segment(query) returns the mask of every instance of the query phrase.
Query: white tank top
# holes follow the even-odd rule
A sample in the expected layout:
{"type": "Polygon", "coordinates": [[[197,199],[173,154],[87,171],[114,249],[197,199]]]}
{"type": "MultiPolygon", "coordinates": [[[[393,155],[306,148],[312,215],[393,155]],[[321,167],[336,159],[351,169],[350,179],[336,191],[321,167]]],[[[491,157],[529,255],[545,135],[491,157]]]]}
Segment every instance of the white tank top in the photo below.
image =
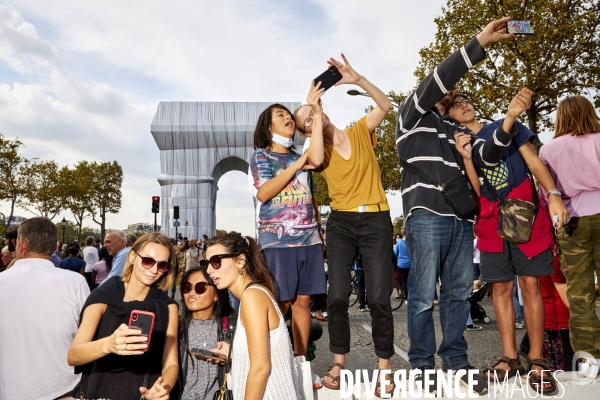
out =
{"type": "MultiPolygon", "coordinates": [[[[257,286],[251,286],[246,289],[259,289],[266,293],[272,301],[280,319],[280,325],[269,332],[269,347],[271,366],[263,398],[267,400],[275,399],[292,400],[300,399],[299,386],[292,348],[286,324],[277,304],[264,288],[257,286]]],[[[231,380],[233,396],[235,400],[244,398],[247,381],[252,384],[252,377],[248,377],[250,363],[246,333],[240,318],[238,318],[232,350],[232,367],[227,381],[231,380]]]]}

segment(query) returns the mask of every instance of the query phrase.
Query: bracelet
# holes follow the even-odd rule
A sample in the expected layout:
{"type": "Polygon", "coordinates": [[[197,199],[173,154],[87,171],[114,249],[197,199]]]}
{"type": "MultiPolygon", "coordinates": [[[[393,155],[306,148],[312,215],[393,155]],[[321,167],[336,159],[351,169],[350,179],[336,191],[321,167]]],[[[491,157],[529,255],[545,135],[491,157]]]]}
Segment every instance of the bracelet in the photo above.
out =
{"type": "Polygon", "coordinates": [[[559,190],[555,189],[548,191],[547,194],[548,199],[550,195],[556,195],[560,197],[562,196],[562,194],[559,190]]]}

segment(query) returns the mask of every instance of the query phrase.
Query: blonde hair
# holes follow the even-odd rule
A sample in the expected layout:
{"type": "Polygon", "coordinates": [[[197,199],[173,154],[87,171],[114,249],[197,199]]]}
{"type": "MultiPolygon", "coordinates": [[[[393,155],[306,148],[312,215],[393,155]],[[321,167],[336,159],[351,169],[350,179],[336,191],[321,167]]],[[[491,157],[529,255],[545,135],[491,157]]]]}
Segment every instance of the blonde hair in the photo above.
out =
{"type": "Polygon", "coordinates": [[[131,253],[134,256],[140,252],[148,243],[155,243],[166,247],[169,251],[169,260],[170,266],[155,284],[160,290],[167,290],[171,288],[174,280],[169,277],[173,270],[175,263],[175,254],[173,245],[170,239],[166,236],[158,232],[149,232],[140,237],[134,244],[131,249],[126,258],[126,265],[122,274],[122,278],[123,282],[128,282],[131,278],[133,270],[133,256],[130,260],[131,253]]]}
{"type": "Polygon", "coordinates": [[[296,121],[297,114],[300,109],[306,106],[308,106],[310,109],[310,105],[308,104],[304,104],[295,109],[297,110],[295,110],[292,115],[292,116],[295,123],[296,129],[301,136],[304,137],[305,137],[306,134],[304,126],[300,126],[296,121]]]}
{"type": "Polygon", "coordinates": [[[565,98],[558,106],[556,114],[555,129],[554,139],[569,133],[573,136],[586,134],[600,132],[600,121],[592,104],[587,98],[578,95],[565,98]]]}

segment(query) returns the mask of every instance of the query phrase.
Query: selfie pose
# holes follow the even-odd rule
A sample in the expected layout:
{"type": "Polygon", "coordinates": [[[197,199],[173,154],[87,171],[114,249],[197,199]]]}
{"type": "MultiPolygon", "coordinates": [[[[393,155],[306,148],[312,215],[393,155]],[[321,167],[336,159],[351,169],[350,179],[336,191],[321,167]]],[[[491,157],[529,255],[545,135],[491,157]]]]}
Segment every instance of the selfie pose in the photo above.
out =
{"type": "Polygon", "coordinates": [[[193,400],[212,399],[223,383],[223,365],[226,361],[233,336],[233,332],[237,319],[232,317],[233,310],[229,302],[229,294],[227,290],[221,290],[217,289],[205,268],[198,267],[187,270],[182,278],[180,287],[184,302],[182,309],[179,336],[181,365],[182,369],[182,400],[193,400]]]}
{"type": "Polygon", "coordinates": [[[231,371],[227,379],[231,384],[234,399],[256,400],[280,399],[293,400],[300,399],[298,380],[288,332],[283,316],[273,296],[273,283],[256,242],[251,238],[233,232],[208,239],[207,243],[206,260],[201,260],[201,265],[206,267],[209,275],[219,290],[227,289],[240,300],[240,309],[233,342],[231,355],[232,363],[231,371]]]}
{"type": "Polygon", "coordinates": [[[84,305],[81,322],[68,354],[69,365],[82,367],[83,374],[80,383],[71,394],[75,398],[125,400],[139,398],[142,393],[146,399],[168,399],[179,372],[177,340],[178,307],[176,302],[170,298],[166,292],[172,284],[171,274],[174,258],[173,246],[169,238],[156,232],[146,234],[136,241],[126,257],[126,263],[122,277],[110,278],[92,292],[84,305]],[[153,322],[137,328],[131,328],[139,318],[151,318],[153,322]]]}
{"type": "MultiPolygon", "coordinates": [[[[311,321],[310,306],[310,296],[326,292],[326,285],[323,258],[322,242],[318,230],[317,215],[312,200],[312,182],[306,169],[311,169],[320,164],[323,159],[321,121],[315,124],[315,140],[319,137],[321,144],[316,143],[303,155],[296,154],[293,144],[295,125],[291,112],[283,105],[273,104],[263,111],[259,117],[254,136],[254,146],[256,150],[252,156],[250,164],[250,171],[256,191],[255,197],[259,200],[258,231],[258,243],[270,273],[274,280],[274,294],[284,316],[291,304],[292,312],[292,327],[295,354],[301,356],[306,354],[311,321]]],[[[320,116],[322,112],[319,100],[324,91],[311,84],[308,99],[312,111],[320,116]]]]}
{"type": "Polygon", "coordinates": [[[533,93],[528,89],[522,89],[511,101],[506,117],[490,124],[483,125],[476,119],[475,110],[469,98],[463,94],[455,94],[447,108],[447,113],[462,126],[468,128],[480,138],[487,140],[493,137],[499,128],[509,132],[516,128],[516,133],[510,142],[506,153],[497,166],[475,170],[472,159],[471,136],[462,133],[455,135],[456,147],[462,156],[466,170],[477,192],[481,186],[480,205],[475,227],[480,253],[480,276],[482,281],[492,283],[494,306],[504,352],[504,356],[495,356],[492,365],[483,368],[485,374],[492,380],[496,374],[499,380],[524,372],[515,343],[515,310],[513,306],[513,282],[516,274],[523,294],[525,317],[530,344],[527,369],[532,372],[528,376],[531,387],[546,394],[556,391],[556,382],[549,371],[544,373],[542,386],[542,370],[549,370],[542,354],[544,335],[544,307],[539,277],[554,274],[552,247],[554,243],[550,215],[556,217],[556,227],[560,228],[569,215],[561,200],[561,196],[548,170],[538,156],[532,144],[535,135],[515,119],[529,108],[533,93]],[[537,179],[548,194],[550,214],[536,193],[533,177],[537,179]],[[518,222],[515,227],[503,223],[508,213],[518,222]],[[478,173],[484,183],[480,185],[478,173]]]}
{"type": "MultiPolygon", "coordinates": [[[[326,387],[336,390],[340,387],[340,370],[344,368],[345,356],[350,350],[350,330],[348,312],[351,276],[350,271],[355,255],[359,249],[363,257],[365,279],[372,319],[372,333],[375,351],[379,358],[378,369],[391,369],[390,358],[394,354],[393,341],[393,320],[390,299],[393,283],[392,249],[388,242],[393,233],[389,207],[381,181],[380,173],[373,147],[376,143],[374,131],[382,122],[391,107],[391,102],[385,94],[352,68],[343,54],[344,64],[331,58],[328,62],[330,70],[327,81],[315,80],[316,86],[310,90],[319,91],[324,83],[326,88],[332,83],[329,78],[332,72],[338,74],[335,85],[356,84],[368,93],[377,104],[370,113],[359,119],[353,126],[342,130],[333,125],[325,114],[310,101],[295,111],[294,118],[297,128],[302,134],[311,136],[308,151],[310,161],[327,181],[332,211],[327,224],[328,275],[329,279],[328,306],[328,325],[330,341],[330,350],[334,355],[334,360],[322,381],[326,387]]],[[[378,385],[374,394],[391,393],[395,385],[391,384],[382,390],[378,385]]]]}

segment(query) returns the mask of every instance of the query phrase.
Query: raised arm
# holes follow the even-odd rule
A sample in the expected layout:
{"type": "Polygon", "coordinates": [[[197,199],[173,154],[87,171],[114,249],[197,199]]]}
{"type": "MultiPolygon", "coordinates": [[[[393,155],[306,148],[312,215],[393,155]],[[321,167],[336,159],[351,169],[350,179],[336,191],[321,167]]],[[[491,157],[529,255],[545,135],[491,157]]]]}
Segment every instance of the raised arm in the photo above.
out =
{"type": "Polygon", "coordinates": [[[418,122],[421,117],[425,114],[449,92],[466,72],[484,59],[486,55],[483,49],[488,45],[504,39],[512,38],[515,34],[507,34],[505,25],[512,17],[505,17],[490,23],[474,38],[464,46],[452,54],[438,65],[419,85],[414,93],[410,94],[399,106],[396,133],[397,137],[409,132],[418,122]]]}
{"type": "Polygon", "coordinates": [[[473,162],[475,166],[485,168],[496,166],[505,154],[508,149],[510,142],[518,130],[515,122],[517,117],[530,108],[533,92],[526,88],[518,92],[509,104],[509,109],[502,123],[493,134],[491,138],[486,141],[473,136],[473,162]]]}
{"type": "Polygon", "coordinates": [[[478,175],[472,160],[472,150],[471,139],[470,135],[461,132],[457,132],[454,136],[455,140],[455,145],[460,154],[463,158],[463,162],[465,167],[466,172],[475,192],[479,196],[481,193],[481,189],[479,180],[478,175]]]}
{"type": "Polygon", "coordinates": [[[324,159],[324,150],[322,122],[323,122],[323,113],[321,101],[320,99],[324,93],[325,90],[320,88],[321,82],[315,83],[313,80],[307,96],[307,103],[310,107],[313,115],[312,119],[311,138],[310,146],[307,151],[308,159],[310,165],[316,168],[320,167],[324,159]]]}
{"type": "MultiPolygon", "coordinates": [[[[258,181],[255,177],[254,183],[258,190],[256,197],[260,202],[264,203],[270,200],[282,191],[294,177],[297,172],[303,169],[315,169],[311,165],[307,165],[309,152],[306,152],[295,162],[279,174],[264,181],[262,180],[271,172],[264,170],[265,165],[256,164],[256,168],[260,169],[266,174],[261,176],[261,171],[257,172],[259,173],[258,181]]],[[[253,167],[252,163],[256,162],[254,158],[251,162],[251,170],[253,167]]]]}
{"type": "MultiPolygon", "coordinates": [[[[385,93],[382,92],[379,88],[374,85],[363,76],[358,74],[350,65],[343,53],[341,54],[344,64],[332,58],[328,61],[329,65],[334,66],[339,70],[343,78],[334,85],[337,86],[343,84],[355,84],[362,88],[375,102],[376,104],[375,108],[367,116],[366,121],[369,131],[372,132],[382,123],[386,115],[392,107],[392,103],[385,93]]],[[[312,139],[311,140],[311,147],[312,145],[312,139]]]]}

